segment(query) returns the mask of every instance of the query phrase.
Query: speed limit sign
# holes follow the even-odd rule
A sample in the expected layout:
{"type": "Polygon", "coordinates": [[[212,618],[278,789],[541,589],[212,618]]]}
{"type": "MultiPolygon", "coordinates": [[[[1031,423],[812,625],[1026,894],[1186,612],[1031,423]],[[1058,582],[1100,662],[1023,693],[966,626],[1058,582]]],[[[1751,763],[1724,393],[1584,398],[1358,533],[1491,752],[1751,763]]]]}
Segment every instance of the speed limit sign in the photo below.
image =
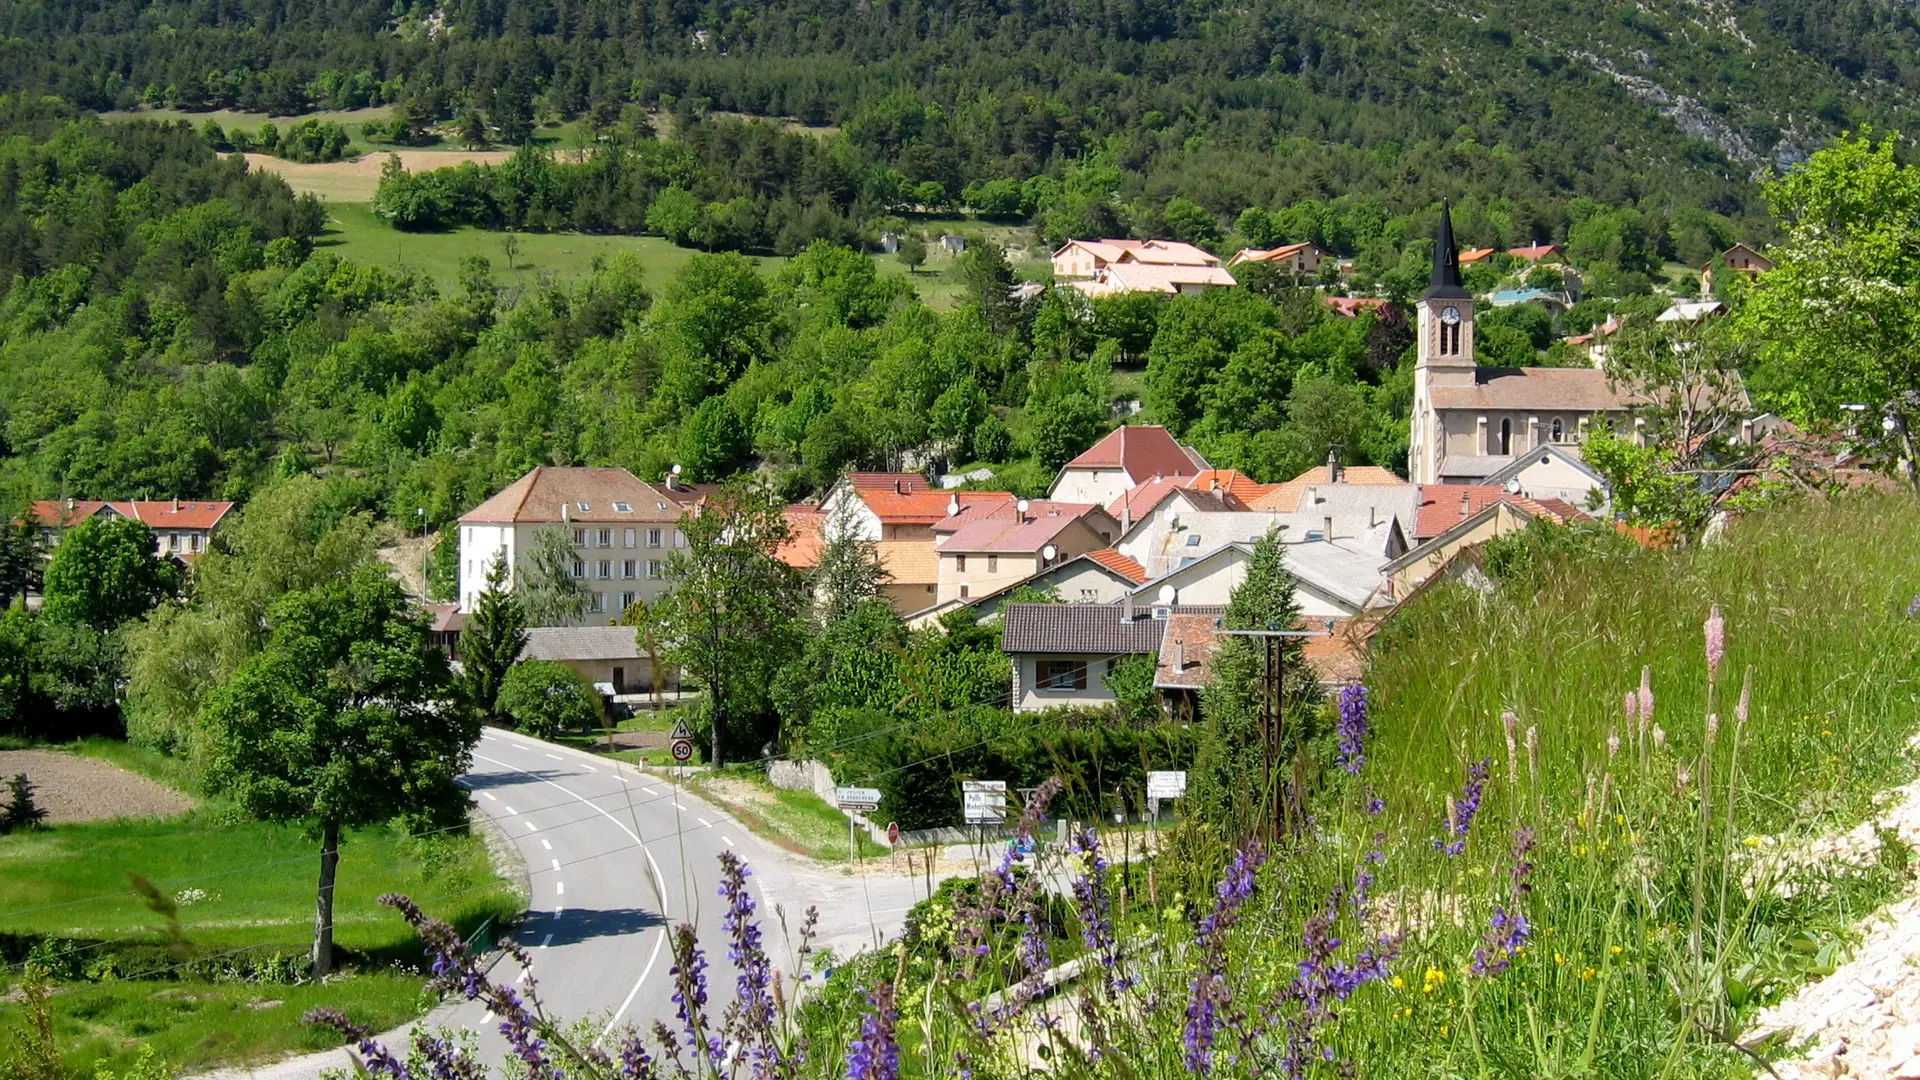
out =
{"type": "Polygon", "coordinates": [[[671,755],[675,761],[684,764],[692,759],[694,748],[691,739],[677,739],[672,742],[670,750],[671,755]]]}

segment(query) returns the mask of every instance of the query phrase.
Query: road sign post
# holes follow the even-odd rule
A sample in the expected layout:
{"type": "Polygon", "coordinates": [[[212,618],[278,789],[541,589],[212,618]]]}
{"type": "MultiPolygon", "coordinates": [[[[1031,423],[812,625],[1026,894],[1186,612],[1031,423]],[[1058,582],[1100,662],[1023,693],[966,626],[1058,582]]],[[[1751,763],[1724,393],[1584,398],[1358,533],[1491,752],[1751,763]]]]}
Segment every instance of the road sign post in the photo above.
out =
{"type": "Polygon", "coordinates": [[[674,761],[683,766],[690,762],[694,749],[691,732],[683,717],[676,724],[670,735],[670,753],[674,761]]]}
{"type": "Polygon", "coordinates": [[[1005,824],[1007,786],[1004,781],[965,780],[961,784],[964,824],[971,825],[1005,824]]]}

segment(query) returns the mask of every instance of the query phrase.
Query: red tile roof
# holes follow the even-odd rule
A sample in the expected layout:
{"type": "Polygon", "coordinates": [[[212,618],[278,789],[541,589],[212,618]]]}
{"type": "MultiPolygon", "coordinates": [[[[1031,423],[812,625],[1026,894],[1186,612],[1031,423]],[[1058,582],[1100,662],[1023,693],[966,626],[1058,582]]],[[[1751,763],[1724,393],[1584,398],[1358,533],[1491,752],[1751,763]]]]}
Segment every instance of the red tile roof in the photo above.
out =
{"type": "Polygon", "coordinates": [[[1018,514],[1015,506],[1011,504],[984,515],[972,516],[938,546],[942,553],[966,553],[989,552],[1027,553],[1038,552],[1074,523],[1091,514],[1102,513],[1098,505],[1034,499],[1023,517],[1018,514]]]}
{"type": "Polygon", "coordinates": [[[1144,583],[1148,578],[1146,570],[1138,561],[1111,548],[1106,548],[1088,552],[1086,557],[1124,576],[1136,584],[1144,583]]]}
{"type": "Polygon", "coordinates": [[[1324,300],[1340,317],[1349,318],[1357,317],[1362,310],[1383,310],[1389,301],[1379,298],[1328,296],[1324,300]]]}
{"type": "MultiPolygon", "coordinates": [[[[1164,689],[1203,689],[1211,679],[1211,664],[1220,644],[1215,615],[1176,613],[1164,620],[1164,630],[1160,645],[1154,685],[1164,689]],[[1175,664],[1185,661],[1177,671],[1175,664]]],[[[1327,633],[1327,619],[1301,618],[1292,629],[1314,631],[1314,635],[1303,639],[1303,659],[1314,671],[1323,685],[1341,685],[1361,680],[1365,666],[1365,640],[1348,619],[1334,619],[1331,634],[1327,633]]]]}
{"type": "Polygon", "coordinates": [[[1136,484],[1156,477],[1195,476],[1206,467],[1204,462],[1197,463],[1164,427],[1153,425],[1123,426],[1110,433],[1066,465],[1067,469],[1123,468],[1136,484]]]}
{"type": "Polygon", "coordinates": [[[811,505],[796,504],[784,508],[783,513],[790,534],[775,551],[775,558],[786,565],[799,569],[810,569],[818,566],[825,544],[824,531],[828,516],[811,505]]]}
{"type": "Polygon", "coordinates": [[[120,516],[144,522],[157,531],[172,529],[205,530],[213,528],[234,507],[231,501],[192,500],[70,501],[44,500],[32,503],[29,514],[36,524],[68,529],[108,508],[120,516]]]}
{"type": "Polygon", "coordinates": [[[1259,483],[1246,474],[1234,469],[1208,469],[1200,473],[1187,483],[1187,487],[1198,490],[1214,491],[1247,506],[1275,489],[1280,485],[1259,483]]]}
{"type": "Polygon", "coordinates": [[[1561,523],[1584,519],[1586,514],[1561,499],[1533,499],[1508,492],[1498,485],[1426,485],[1421,487],[1414,540],[1424,541],[1444,533],[1496,503],[1506,502],[1532,516],[1544,516],[1561,523]]]}
{"type": "Polygon", "coordinates": [[[1528,261],[1536,261],[1551,256],[1561,256],[1561,251],[1556,245],[1544,244],[1509,249],[1508,254],[1528,261]]]}
{"type": "Polygon", "coordinates": [[[903,495],[885,489],[860,492],[862,501],[883,524],[896,525],[908,524],[937,525],[948,519],[951,506],[956,502],[965,512],[960,517],[971,521],[967,514],[977,507],[1011,506],[1015,496],[1006,492],[959,491],[924,491],[903,495]]]}
{"type": "Polygon", "coordinates": [[[1483,261],[1496,254],[1496,249],[1490,248],[1475,248],[1461,251],[1458,257],[1458,261],[1462,266],[1483,261]]]}
{"type": "Polygon", "coordinates": [[[1271,485],[1268,492],[1250,503],[1251,508],[1258,511],[1291,513],[1298,509],[1300,500],[1308,487],[1334,482],[1362,486],[1387,486],[1403,484],[1408,482],[1390,470],[1373,466],[1341,466],[1338,481],[1329,481],[1329,467],[1321,465],[1309,469],[1292,479],[1277,485],[1271,485]]]}
{"type": "Polygon", "coordinates": [[[858,491],[865,491],[887,489],[900,493],[923,492],[935,489],[922,474],[910,472],[853,472],[846,475],[846,483],[858,491]]]}

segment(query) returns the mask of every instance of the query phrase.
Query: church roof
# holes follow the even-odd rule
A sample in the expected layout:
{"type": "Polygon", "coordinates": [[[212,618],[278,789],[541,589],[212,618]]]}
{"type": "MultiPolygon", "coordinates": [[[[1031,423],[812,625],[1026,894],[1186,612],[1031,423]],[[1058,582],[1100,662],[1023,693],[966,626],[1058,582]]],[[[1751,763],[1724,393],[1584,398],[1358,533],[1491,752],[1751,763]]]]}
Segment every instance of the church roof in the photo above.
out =
{"type": "Polygon", "coordinates": [[[1639,397],[1628,388],[1611,386],[1605,372],[1594,368],[1506,368],[1477,367],[1474,386],[1468,387],[1435,387],[1431,393],[1435,408],[1491,410],[1508,409],[1568,410],[1585,412],[1624,411],[1641,402],[1639,397]]]}
{"type": "Polygon", "coordinates": [[[1433,250],[1433,270],[1429,288],[1422,299],[1471,299],[1471,294],[1461,285],[1458,250],[1453,237],[1449,204],[1443,202],[1442,212],[1433,250]]]}

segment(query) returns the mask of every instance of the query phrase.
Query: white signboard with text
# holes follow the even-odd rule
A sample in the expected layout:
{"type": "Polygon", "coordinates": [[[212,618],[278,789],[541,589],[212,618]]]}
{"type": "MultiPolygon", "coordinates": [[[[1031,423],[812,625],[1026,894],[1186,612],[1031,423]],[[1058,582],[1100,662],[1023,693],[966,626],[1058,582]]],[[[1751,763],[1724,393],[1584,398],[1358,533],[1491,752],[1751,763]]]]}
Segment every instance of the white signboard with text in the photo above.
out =
{"type": "Polygon", "coordinates": [[[969,825],[1004,824],[1006,816],[1007,787],[1004,781],[974,781],[961,781],[964,822],[969,825]]]}

